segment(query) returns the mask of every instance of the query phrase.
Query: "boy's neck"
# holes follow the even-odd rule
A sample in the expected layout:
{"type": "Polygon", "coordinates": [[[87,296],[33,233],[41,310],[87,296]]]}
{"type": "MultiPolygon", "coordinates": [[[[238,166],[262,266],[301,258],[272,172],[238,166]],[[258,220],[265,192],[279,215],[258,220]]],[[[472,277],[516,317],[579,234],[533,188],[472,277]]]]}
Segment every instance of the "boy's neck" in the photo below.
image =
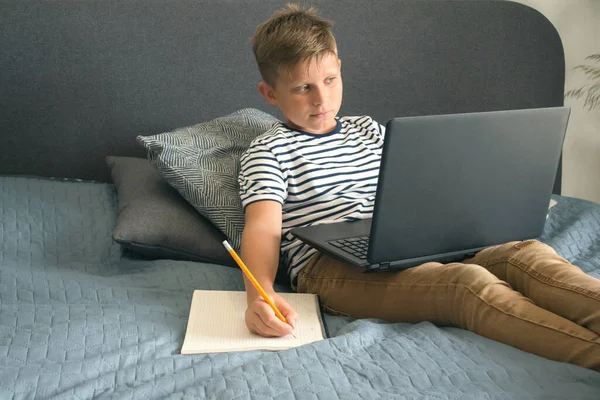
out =
{"type": "Polygon", "coordinates": [[[302,130],[302,129],[291,126],[287,122],[282,122],[282,125],[288,129],[300,133],[313,136],[324,136],[339,132],[341,128],[341,123],[338,117],[335,117],[336,125],[330,130],[326,132],[320,133],[314,133],[302,130]]]}

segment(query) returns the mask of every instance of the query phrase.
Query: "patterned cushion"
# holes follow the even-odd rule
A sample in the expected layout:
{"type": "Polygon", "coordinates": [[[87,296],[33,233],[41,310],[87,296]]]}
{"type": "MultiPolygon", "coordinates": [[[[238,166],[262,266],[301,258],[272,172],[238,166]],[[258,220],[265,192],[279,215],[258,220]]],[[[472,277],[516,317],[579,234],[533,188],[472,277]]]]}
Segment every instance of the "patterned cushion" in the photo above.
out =
{"type": "Polygon", "coordinates": [[[229,115],[192,126],[177,129],[171,132],[150,136],[137,136],[138,141],[148,152],[148,157],[153,166],[158,170],[168,183],[174,187],[187,201],[226,235],[232,246],[239,249],[244,222],[244,216],[239,195],[238,175],[240,168],[240,158],[253,139],[267,130],[278,120],[274,117],[256,109],[243,109],[229,115]]]}

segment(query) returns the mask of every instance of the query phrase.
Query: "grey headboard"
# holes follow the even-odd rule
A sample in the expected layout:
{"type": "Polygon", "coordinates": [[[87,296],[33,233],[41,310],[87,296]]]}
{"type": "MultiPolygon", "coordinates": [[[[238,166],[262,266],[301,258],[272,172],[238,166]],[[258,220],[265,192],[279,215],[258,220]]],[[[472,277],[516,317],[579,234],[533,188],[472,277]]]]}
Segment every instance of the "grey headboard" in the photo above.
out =
{"type": "MultiPolygon", "coordinates": [[[[259,78],[248,41],[256,25],[285,4],[285,0],[118,0],[86,1],[78,0],[0,0],[0,45],[0,174],[19,174],[109,180],[109,172],[103,159],[107,155],[145,155],[135,140],[137,134],[149,135],[210,119],[248,106],[279,115],[258,96],[256,88],[259,78]]],[[[551,23],[537,11],[517,3],[498,1],[404,1],[324,0],[308,2],[317,6],[322,16],[333,20],[343,66],[345,94],[341,115],[370,114],[382,123],[395,116],[557,106],[563,104],[564,58],[561,40],[551,23]]],[[[560,173],[555,190],[560,191],[560,173]]]]}

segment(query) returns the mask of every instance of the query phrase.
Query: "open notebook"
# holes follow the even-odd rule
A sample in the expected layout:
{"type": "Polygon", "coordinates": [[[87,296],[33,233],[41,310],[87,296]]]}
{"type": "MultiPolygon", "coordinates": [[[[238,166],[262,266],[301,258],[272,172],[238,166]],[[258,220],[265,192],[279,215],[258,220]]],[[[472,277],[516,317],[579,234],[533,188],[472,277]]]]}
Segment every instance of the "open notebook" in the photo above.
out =
{"type": "Polygon", "coordinates": [[[294,332],[296,339],[291,335],[279,338],[266,338],[250,333],[245,325],[244,316],[246,308],[246,293],[241,291],[228,291],[194,290],[184,342],[180,354],[214,353],[219,352],[234,352],[254,350],[282,350],[324,339],[326,336],[317,296],[312,294],[286,293],[279,293],[291,306],[300,315],[294,332]]]}

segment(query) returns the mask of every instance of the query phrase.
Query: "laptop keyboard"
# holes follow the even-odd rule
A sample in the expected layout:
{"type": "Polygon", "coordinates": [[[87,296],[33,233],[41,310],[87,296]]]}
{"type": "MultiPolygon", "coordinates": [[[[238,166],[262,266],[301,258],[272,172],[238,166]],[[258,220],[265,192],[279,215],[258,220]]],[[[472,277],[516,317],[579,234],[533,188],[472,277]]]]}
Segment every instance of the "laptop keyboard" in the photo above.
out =
{"type": "Polygon", "coordinates": [[[340,249],[345,252],[350,254],[362,260],[366,260],[367,256],[367,252],[369,241],[369,236],[362,236],[358,237],[348,238],[342,239],[329,241],[328,243],[340,249]]]}

